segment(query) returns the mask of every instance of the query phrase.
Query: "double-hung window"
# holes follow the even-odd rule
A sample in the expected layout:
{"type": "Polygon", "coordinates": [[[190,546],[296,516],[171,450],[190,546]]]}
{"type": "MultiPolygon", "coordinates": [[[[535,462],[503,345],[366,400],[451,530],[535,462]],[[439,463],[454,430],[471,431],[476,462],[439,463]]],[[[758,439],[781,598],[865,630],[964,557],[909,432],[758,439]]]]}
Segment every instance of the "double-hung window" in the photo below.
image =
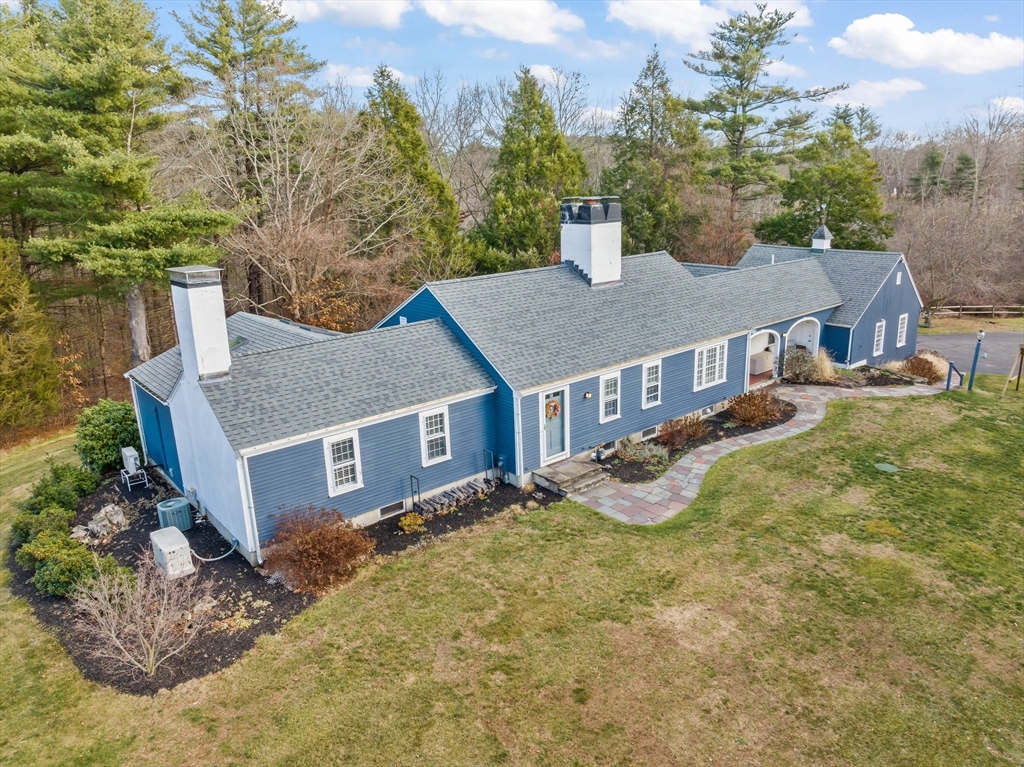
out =
{"type": "Polygon", "coordinates": [[[727,342],[699,348],[695,352],[695,372],[694,391],[699,390],[726,380],[726,362],[727,342]]]}
{"type": "Polygon", "coordinates": [[[620,395],[621,381],[619,372],[606,375],[600,377],[600,415],[599,422],[603,423],[620,417],[620,395]]]}
{"type": "Polygon", "coordinates": [[[876,324],[874,338],[873,355],[878,356],[883,353],[885,328],[885,320],[881,320],[876,324]]]}
{"type": "Polygon", "coordinates": [[[647,408],[661,403],[661,389],[662,367],[660,359],[659,361],[647,363],[643,366],[643,395],[642,408],[647,408]]]}
{"type": "Polygon", "coordinates": [[[448,408],[444,407],[438,409],[422,412],[420,416],[421,446],[422,465],[427,466],[451,459],[450,432],[450,426],[448,408]]]}
{"type": "Polygon", "coordinates": [[[352,432],[324,438],[325,459],[327,464],[329,492],[331,497],[363,487],[359,453],[358,432],[352,432]]]}
{"type": "Polygon", "coordinates": [[[897,347],[903,347],[906,343],[906,338],[909,314],[904,314],[900,315],[899,319],[897,335],[897,347]]]}

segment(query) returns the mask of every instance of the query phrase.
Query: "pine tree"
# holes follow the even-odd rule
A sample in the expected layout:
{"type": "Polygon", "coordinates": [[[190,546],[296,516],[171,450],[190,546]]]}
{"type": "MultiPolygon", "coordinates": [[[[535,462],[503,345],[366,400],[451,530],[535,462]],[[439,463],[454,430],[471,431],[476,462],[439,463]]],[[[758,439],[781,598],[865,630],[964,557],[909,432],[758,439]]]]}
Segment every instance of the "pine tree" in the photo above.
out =
{"type": "Polygon", "coordinates": [[[59,407],[59,366],[55,358],[50,333],[50,322],[36,304],[30,290],[29,281],[22,272],[15,244],[10,241],[0,240],[0,428],[13,428],[37,423],[59,407]]]}
{"type": "Polygon", "coordinates": [[[722,141],[711,176],[728,189],[730,197],[730,219],[736,220],[741,202],[761,195],[780,180],[776,167],[789,150],[807,138],[812,113],[793,107],[779,118],[770,116],[783,107],[805,101],[818,101],[848,86],[818,87],[801,92],[784,83],[768,84],[769,67],[780,60],[771,56],[772,48],[789,45],[785,27],[795,14],[768,10],[765,4],[757,4],[757,14],[744,12],[721,23],[712,34],[711,50],[690,54],[684,64],[697,73],[712,78],[714,89],[705,99],[687,101],[687,107],[707,117],[703,127],[722,134],[722,141]]]}
{"type": "Polygon", "coordinates": [[[925,152],[919,164],[917,172],[909,179],[909,192],[921,202],[940,195],[947,189],[948,181],[943,174],[943,167],[945,163],[945,157],[942,151],[932,144],[925,152]]]}
{"type": "Polygon", "coordinates": [[[501,264],[494,264],[493,252],[478,266],[478,270],[502,270],[544,264],[559,247],[560,197],[581,194],[586,177],[586,166],[581,153],[569,147],[564,136],[558,131],[552,108],[545,98],[537,80],[524,66],[517,74],[517,86],[512,93],[509,113],[504,125],[499,153],[488,189],[492,206],[476,234],[490,248],[513,255],[513,259],[501,264]]]}
{"type": "Polygon", "coordinates": [[[885,239],[893,234],[892,215],[884,213],[883,200],[879,191],[882,180],[878,165],[871,158],[870,154],[855,138],[851,129],[841,122],[835,122],[830,130],[817,133],[809,144],[796,152],[798,166],[792,170],[790,178],[781,182],[783,213],[761,220],[754,229],[761,241],[807,247],[814,229],[824,223],[833,234],[832,246],[836,248],[863,250],[882,250],[885,246],[885,239]]]}
{"type": "Polygon", "coordinates": [[[959,196],[973,195],[977,182],[978,169],[974,157],[964,151],[957,156],[952,175],[946,190],[950,195],[959,196]]]}
{"type": "Polygon", "coordinates": [[[659,53],[656,48],[648,57],[638,78],[622,101],[613,136],[614,164],[602,174],[601,185],[605,194],[619,196],[622,204],[624,246],[631,252],[678,251],[684,229],[697,223],[697,217],[684,211],[680,194],[682,188],[699,177],[704,153],[703,142],[696,118],[686,110],[683,101],[672,93],[671,83],[659,53]]]}
{"type": "Polygon", "coordinates": [[[865,146],[878,139],[881,135],[881,128],[877,117],[868,107],[861,105],[855,108],[848,104],[841,104],[835,106],[824,122],[825,126],[830,128],[837,124],[842,124],[849,128],[857,142],[865,146]]]}
{"type": "Polygon", "coordinates": [[[421,116],[394,74],[388,67],[382,65],[374,72],[374,83],[367,93],[367,105],[363,117],[385,136],[385,144],[394,154],[396,171],[410,176],[421,191],[424,219],[422,228],[425,233],[423,247],[442,254],[450,254],[458,239],[459,210],[457,201],[449,186],[431,163],[428,148],[421,132],[421,116]]]}

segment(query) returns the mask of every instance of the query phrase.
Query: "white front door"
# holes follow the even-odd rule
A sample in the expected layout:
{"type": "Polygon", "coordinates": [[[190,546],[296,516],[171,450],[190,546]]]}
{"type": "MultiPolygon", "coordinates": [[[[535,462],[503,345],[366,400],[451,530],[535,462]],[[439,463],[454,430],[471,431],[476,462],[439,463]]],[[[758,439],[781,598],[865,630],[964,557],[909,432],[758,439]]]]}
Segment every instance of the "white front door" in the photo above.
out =
{"type": "Polygon", "coordinates": [[[541,434],[542,464],[567,456],[568,452],[566,428],[567,420],[565,409],[565,390],[561,389],[543,394],[541,405],[541,434]]]}

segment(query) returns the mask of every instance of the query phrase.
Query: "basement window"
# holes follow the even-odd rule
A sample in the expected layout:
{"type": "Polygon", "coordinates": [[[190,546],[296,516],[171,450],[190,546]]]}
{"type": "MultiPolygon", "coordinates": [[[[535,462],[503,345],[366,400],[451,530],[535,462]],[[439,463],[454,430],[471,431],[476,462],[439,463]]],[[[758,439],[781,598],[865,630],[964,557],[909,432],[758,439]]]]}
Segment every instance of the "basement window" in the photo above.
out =
{"type": "Polygon", "coordinates": [[[383,518],[397,514],[405,511],[405,504],[404,500],[380,508],[379,512],[381,518],[383,518]]]}
{"type": "Polygon", "coordinates": [[[648,440],[653,438],[658,435],[658,426],[656,426],[643,430],[640,434],[640,440],[648,440]]]}
{"type": "Polygon", "coordinates": [[[600,377],[600,423],[604,423],[620,417],[620,388],[621,384],[620,373],[617,372],[600,377]]]}
{"type": "Polygon", "coordinates": [[[420,414],[421,445],[421,453],[422,463],[424,467],[451,459],[449,439],[449,416],[447,406],[442,408],[426,411],[420,414]]]}
{"type": "Polygon", "coordinates": [[[873,355],[878,356],[883,354],[885,326],[885,320],[881,320],[876,324],[874,338],[873,355]]]}
{"type": "Polygon", "coordinates": [[[329,495],[332,497],[363,487],[359,454],[358,432],[352,432],[330,437],[324,439],[325,458],[327,463],[328,475],[329,495]]]}

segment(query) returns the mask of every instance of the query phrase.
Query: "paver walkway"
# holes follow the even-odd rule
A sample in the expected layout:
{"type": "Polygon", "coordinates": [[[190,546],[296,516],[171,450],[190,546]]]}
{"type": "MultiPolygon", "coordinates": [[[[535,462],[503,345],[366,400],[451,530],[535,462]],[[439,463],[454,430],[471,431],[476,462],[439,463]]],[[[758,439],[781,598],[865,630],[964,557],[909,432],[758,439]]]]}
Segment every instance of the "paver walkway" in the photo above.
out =
{"type": "Polygon", "coordinates": [[[775,393],[782,399],[796,405],[797,413],[788,422],[760,432],[726,439],[699,447],[682,457],[660,478],[650,483],[639,485],[630,485],[609,481],[570,498],[617,520],[630,524],[654,524],[668,520],[687,507],[696,496],[707,470],[721,457],[741,448],[789,437],[811,429],[823,419],[828,401],[844,398],[915,396],[935,394],[942,389],[920,384],[904,387],[874,387],[851,389],[828,387],[781,385],[775,388],[775,393]]]}

